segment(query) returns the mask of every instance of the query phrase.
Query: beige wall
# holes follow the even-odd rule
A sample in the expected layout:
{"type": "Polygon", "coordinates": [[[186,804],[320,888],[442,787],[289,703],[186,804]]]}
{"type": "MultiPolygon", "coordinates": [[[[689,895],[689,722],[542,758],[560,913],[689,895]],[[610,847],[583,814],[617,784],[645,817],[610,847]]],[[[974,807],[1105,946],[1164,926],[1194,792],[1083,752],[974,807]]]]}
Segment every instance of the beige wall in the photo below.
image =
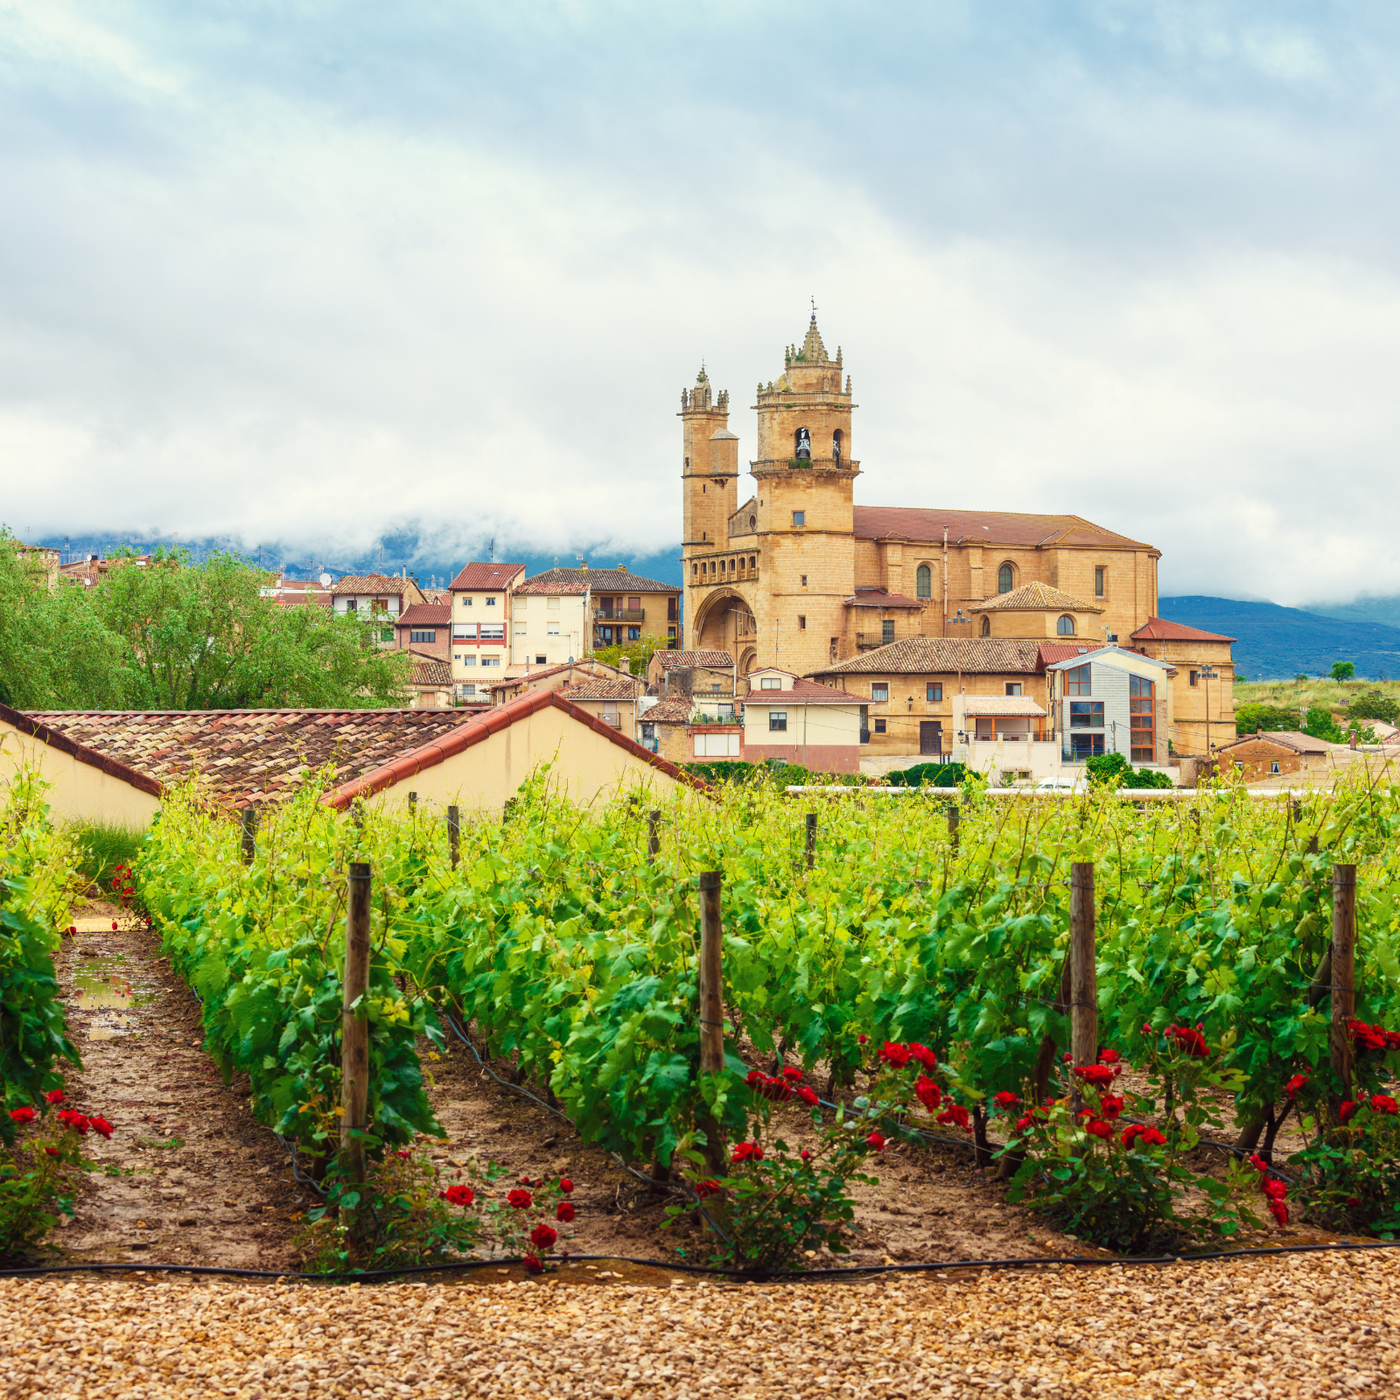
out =
{"type": "Polygon", "coordinates": [[[624,737],[635,740],[638,736],[635,731],[634,720],[636,709],[636,700],[617,700],[611,701],[583,699],[571,699],[570,703],[605,722],[609,722],[608,715],[617,719],[616,730],[624,737]]]}
{"type": "Polygon", "coordinates": [[[592,633],[588,597],[582,593],[545,596],[537,594],[515,594],[512,599],[512,620],[510,630],[511,664],[535,666],[537,656],[546,656],[543,665],[552,666],[566,663],[570,657],[580,661],[591,649],[590,641],[592,633]]]}
{"type": "Polygon", "coordinates": [[[50,787],[45,796],[55,817],[65,820],[105,822],[145,828],[160,805],[160,799],[19,731],[0,720],[0,778],[10,779],[18,767],[28,764],[36,766],[50,787]]]}

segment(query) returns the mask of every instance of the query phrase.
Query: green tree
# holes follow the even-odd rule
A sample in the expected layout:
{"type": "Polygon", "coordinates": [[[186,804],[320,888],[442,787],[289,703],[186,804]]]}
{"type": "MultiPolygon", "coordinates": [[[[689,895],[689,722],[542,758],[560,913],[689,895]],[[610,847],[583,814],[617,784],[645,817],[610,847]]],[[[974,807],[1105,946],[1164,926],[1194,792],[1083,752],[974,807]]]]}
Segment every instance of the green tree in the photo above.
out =
{"type": "Polygon", "coordinates": [[[667,649],[666,638],[648,637],[636,643],[600,647],[592,650],[593,659],[619,668],[624,657],[629,661],[631,673],[636,676],[645,676],[652,655],[657,651],[667,649]]]}
{"type": "Polygon", "coordinates": [[[1345,682],[1355,677],[1355,664],[1349,661],[1338,661],[1333,663],[1330,675],[1331,679],[1337,682],[1345,682]]]}
{"type": "Polygon", "coordinates": [[[1237,732],[1242,735],[1255,733],[1259,730],[1296,731],[1301,727],[1301,715],[1297,709],[1276,706],[1261,702],[1253,702],[1238,707],[1235,713],[1235,721],[1237,732]]]}
{"type": "Polygon", "coordinates": [[[1348,719],[1377,719],[1392,725],[1400,714],[1400,702],[1378,690],[1372,690],[1351,700],[1347,709],[1348,719]]]}
{"type": "Polygon", "coordinates": [[[1337,743],[1345,742],[1345,736],[1335,723],[1330,708],[1323,705],[1315,705],[1308,708],[1302,731],[1310,736],[1337,743]]]}

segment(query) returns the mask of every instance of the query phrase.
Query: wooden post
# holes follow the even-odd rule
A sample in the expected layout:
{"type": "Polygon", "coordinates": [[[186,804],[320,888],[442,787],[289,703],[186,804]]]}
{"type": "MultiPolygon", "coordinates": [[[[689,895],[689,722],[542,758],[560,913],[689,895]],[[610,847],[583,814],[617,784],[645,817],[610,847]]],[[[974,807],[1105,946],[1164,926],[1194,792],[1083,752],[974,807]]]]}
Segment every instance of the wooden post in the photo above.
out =
{"type": "MultiPolygon", "coordinates": [[[[700,873],[699,884],[701,900],[701,941],[699,965],[700,1074],[720,1074],[724,1066],[723,1010],[722,993],[722,924],[721,907],[722,875],[719,870],[700,873]]],[[[702,1123],[708,1141],[704,1153],[708,1170],[717,1177],[728,1174],[725,1147],[718,1122],[705,1113],[702,1123]]]]}
{"type": "Polygon", "coordinates": [[[809,871],[814,867],[817,831],[817,813],[808,813],[806,817],[806,864],[809,871]]]}
{"type": "Polygon", "coordinates": [[[408,795],[408,804],[410,817],[416,816],[416,808],[418,799],[418,795],[416,791],[410,791],[408,795]]]}
{"type": "Polygon", "coordinates": [[[256,835],[259,823],[259,814],[257,809],[251,806],[245,806],[241,813],[241,849],[242,861],[245,866],[252,864],[256,850],[256,835]]]}
{"type": "Polygon", "coordinates": [[[507,825],[511,822],[516,804],[516,798],[512,797],[504,801],[502,817],[503,826],[507,825]]]}
{"type": "Polygon", "coordinates": [[[660,850],[660,844],[659,829],[661,814],[658,810],[653,810],[648,813],[647,823],[648,827],[647,847],[648,863],[653,862],[660,850]]]}
{"type": "Polygon", "coordinates": [[[368,989],[370,951],[371,866],[367,863],[355,862],[350,865],[343,992],[341,1065],[342,1071],[342,1108],[340,1166],[345,1179],[353,1187],[362,1184],[365,1174],[365,1152],[363,1138],[355,1138],[352,1133],[366,1129],[369,1067],[369,1027],[365,1008],[351,1010],[368,989]]]}
{"type": "Polygon", "coordinates": [[[1096,1064],[1098,1049],[1094,865],[1090,862],[1075,862],[1072,866],[1071,889],[1071,1064],[1075,1067],[1096,1064]]]}
{"type": "Polygon", "coordinates": [[[952,848],[955,854],[959,852],[959,832],[960,810],[956,804],[949,804],[946,810],[949,836],[952,848]]]}
{"type": "Polygon", "coordinates": [[[1332,1068],[1342,1081],[1344,1096],[1349,1099],[1352,1095],[1352,1044],[1347,1025],[1355,1016],[1355,953],[1356,865],[1340,864],[1333,867],[1333,924],[1330,968],[1331,982],[1331,1010],[1330,1043],[1332,1068]]]}
{"type": "Polygon", "coordinates": [[[460,815],[458,806],[454,804],[448,807],[447,818],[451,868],[456,869],[459,863],[460,855],[460,815]]]}

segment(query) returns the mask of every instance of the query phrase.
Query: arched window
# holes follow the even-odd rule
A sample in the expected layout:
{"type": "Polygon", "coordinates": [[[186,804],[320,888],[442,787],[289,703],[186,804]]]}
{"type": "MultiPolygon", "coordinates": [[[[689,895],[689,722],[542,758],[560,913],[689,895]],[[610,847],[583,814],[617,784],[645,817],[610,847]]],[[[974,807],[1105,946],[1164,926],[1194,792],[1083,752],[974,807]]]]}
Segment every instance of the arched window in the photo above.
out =
{"type": "Polygon", "coordinates": [[[920,564],[916,573],[916,596],[920,598],[931,598],[932,569],[926,564],[920,564]]]}
{"type": "Polygon", "coordinates": [[[794,433],[794,457],[799,460],[811,460],[811,439],[809,430],[804,426],[796,429],[794,433]]]}
{"type": "Polygon", "coordinates": [[[752,514],[750,516],[750,521],[749,521],[751,530],[756,529],[756,515],[752,514]]]}
{"type": "Polygon", "coordinates": [[[1073,636],[1076,632],[1075,621],[1073,617],[1069,615],[1063,615],[1058,619],[1057,626],[1057,631],[1058,635],[1067,636],[1073,636]]]}
{"type": "Polygon", "coordinates": [[[1002,594],[1011,592],[1014,587],[1014,569],[1010,563],[1003,563],[1000,567],[998,573],[998,592],[1002,594]]]}
{"type": "Polygon", "coordinates": [[[832,457],[836,460],[841,460],[843,453],[843,432],[838,429],[833,432],[832,445],[832,457]]]}
{"type": "Polygon", "coordinates": [[[982,618],[980,631],[982,636],[989,636],[991,631],[990,617],[985,615],[982,618]]]}
{"type": "Polygon", "coordinates": [[[751,570],[756,569],[756,562],[757,564],[756,556],[751,556],[749,562],[749,566],[751,570]]]}

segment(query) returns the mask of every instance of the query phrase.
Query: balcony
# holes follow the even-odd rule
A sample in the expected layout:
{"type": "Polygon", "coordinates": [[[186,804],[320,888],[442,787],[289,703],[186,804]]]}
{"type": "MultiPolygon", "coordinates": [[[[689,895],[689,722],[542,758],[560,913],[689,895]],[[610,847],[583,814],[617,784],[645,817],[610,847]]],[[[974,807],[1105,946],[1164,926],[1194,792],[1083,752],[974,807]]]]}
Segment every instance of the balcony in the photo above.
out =
{"type": "Polygon", "coordinates": [[[858,650],[871,650],[891,643],[900,639],[892,635],[887,637],[883,633],[859,632],[856,635],[856,645],[858,650]]]}
{"type": "Polygon", "coordinates": [[[595,621],[639,624],[644,620],[646,613],[645,608],[629,609],[595,607],[594,612],[595,621]]]}
{"type": "Polygon", "coordinates": [[[757,581],[761,570],[756,567],[734,571],[726,570],[716,574],[703,573],[691,580],[690,587],[701,587],[757,581]]]}

